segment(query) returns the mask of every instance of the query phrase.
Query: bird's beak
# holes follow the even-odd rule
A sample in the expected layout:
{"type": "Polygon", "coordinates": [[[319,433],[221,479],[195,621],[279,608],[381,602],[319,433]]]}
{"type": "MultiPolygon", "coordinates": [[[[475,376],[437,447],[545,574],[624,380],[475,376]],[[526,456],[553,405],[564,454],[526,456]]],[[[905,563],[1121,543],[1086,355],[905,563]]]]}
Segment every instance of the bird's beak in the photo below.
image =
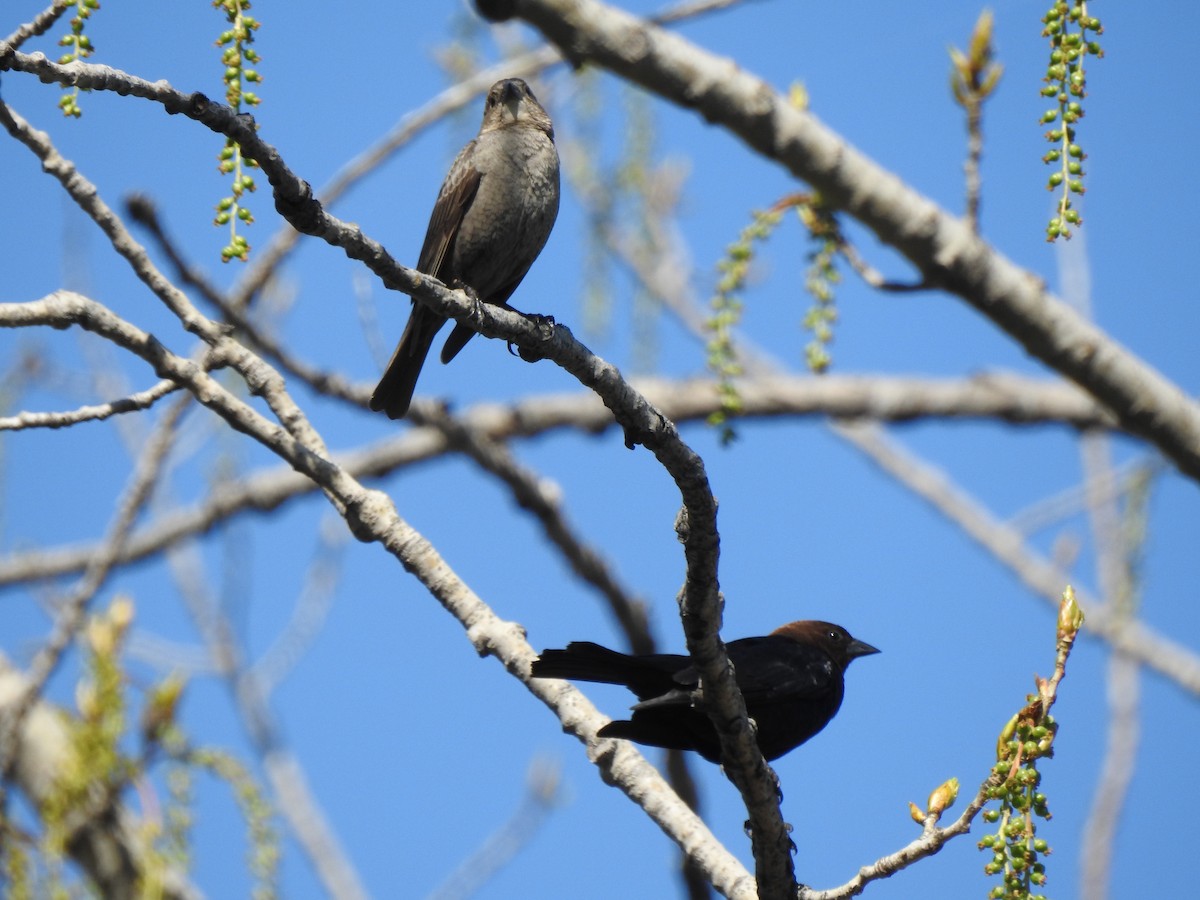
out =
{"type": "Polygon", "coordinates": [[[512,82],[510,81],[505,83],[501,100],[515,120],[518,116],[518,112],[521,102],[523,96],[521,90],[512,82]]]}
{"type": "Polygon", "coordinates": [[[854,639],[846,646],[846,656],[850,659],[882,652],[879,649],[858,639],[854,639]]]}

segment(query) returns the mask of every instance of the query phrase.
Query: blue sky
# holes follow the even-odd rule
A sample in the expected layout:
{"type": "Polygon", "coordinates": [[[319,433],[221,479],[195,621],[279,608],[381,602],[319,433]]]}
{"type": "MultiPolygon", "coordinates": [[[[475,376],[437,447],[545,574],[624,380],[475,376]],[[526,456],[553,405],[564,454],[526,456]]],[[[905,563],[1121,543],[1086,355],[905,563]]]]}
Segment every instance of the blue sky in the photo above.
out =
{"type": "MultiPolygon", "coordinates": [[[[726,638],[763,633],[792,618],[830,618],[884,651],[851,668],[844,710],[824,734],[777,762],[804,882],[830,888],[917,835],[906,808],[952,774],[971,787],[985,777],[997,732],[1053,661],[1053,613],[1009,572],[815,421],[747,423],[730,450],[698,424],[683,433],[704,458],[720,507],[726,638]]],[[[343,540],[336,552],[341,574],[322,630],[271,699],[287,740],[373,896],[423,897],[517,807],[531,759],[549,757],[562,766],[564,804],[480,897],[674,896],[674,847],[624,796],[600,782],[578,743],[493,660],[478,660],[457,624],[380,547],[343,540]]],[[[1107,28],[1079,136],[1089,156],[1085,225],[1071,250],[1086,254],[1098,324],[1193,395],[1200,385],[1195,343],[1200,317],[1187,212],[1200,198],[1194,155],[1198,91],[1181,1],[1169,0],[1151,18],[1131,4],[1092,4],[1107,28]]],[[[857,147],[951,210],[962,209],[963,118],[949,96],[947,45],[964,46],[980,7],[955,2],[822,4],[762,0],[678,28],[683,35],[783,88],[803,81],[814,113],[857,147]]],[[[351,14],[311,0],[260,5],[261,133],[314,186],[446,85],[434,58],[466,5],[358,3],[351,14]]],[[[414,466],[377,483],[498,615],[523,623],[535,649],[581,639],[620,643],[613,622],[501,488],[458,459],[414,466]]],[[[133,189],[153,195],[183,250],[225,285],[240,271],[216,260],[224,235],[206,224],[225,186],[215,171],[217,137],[146,102],[88,94],[82,121],[61,120],[56,88],[5,72],[0,92],[92,180],[111,205],[133,189]]],[[[672,528],[679,495],[650,454],[606,435],[555,434],[513,446],[518,458],[560,485],[568,516],[651,608],[660,643],[682,648],[673,600],[685,568],[672,528]]],[[[0,140],[0,192],[8,212],[0,254],[4,301],[31,300],[64,285],[86,292],[182,352],[192,346],[22,146],[0,140]]],[[[985,113],[983,232],[1003,253],[1057,286],[1059,251],[1042,236],[1049,209],[1038,91],[1047,53],[1037,31],[1044,2],[993,3],[1003,83],[985,113]]],[[[130,462],[112,423],[6,435],[0,445],[0,553],[90,539],[102,533],[130,462]]],[[[1191,774],[1200,728],[1196,699],[1153,673],[1142,676],[1141,750],[1113,867],[1113,896],[1179,896],[1200,782],[1191,774]]],[[[841,287],[834,372],[956,376],[999,369],[1041,376],[1045,369],[963,303],[940,294],[877,295],[848,275],[841,287]]],[[[657,153],[687,165],[678,225],[690,249],[698,295],[711,292],[717,259],[756,210],[799,188],[789,175],[691,114],[651,99],[657,153]]],[[[254,656],[263,653],[290,617],[330,511],[316,495],[269,514],[242,516],[198,545],[254,656]]],[[[1064,428],[928,422],[894,429],[897,439],[943,468],[1002,519],[1080,482],[1078,438],[1064,428]]],[[[1054,818],[1042,828],[1051,845],[1049,897],[1078,897],[1080,841],[1105,741],[1105,648],[1088,639],[1079,644],[1060,695],[1057,757],[1042,768],[1054,818]]],[[[326,244],[306,239],[283,273],[289,307],[278,328],[301,356],[366,383],[379,374],[359,313],[357,266],[326,244]]],[[[218,13],[197,0],[162,14],[108,2],[89,26],[99,62],[219,97],[218,13]]],[[[425,133],[333,208],[412,264],[437,187],[453,154],[478,125],[478,105],[425,133]]],[[[1195,648],[1200,642],[1197,488],[1168,469],[1155,481],[1143,571],[1142,616],[1153,628],[1195,648]]],[[[582,328],[583,213],[568,187],[556,233],[512,301],[518,308],[552,314],[603,356],[630,369],[633,284],[617,272],[611,332],[592,336],[582,328]]],[[[804,237],[791,224],[768,243],[747,301],[745,335],[796,370],[802,363],[804,237]]],[[[430,364],[418,389],[458,405],[575,389],[571,377],[550,364],[522,365],[495,342],[475,341],[450,367],[430,364]]],[[[97,397],[66,374],[108,348],[76,331],[1,332],[0,364],[32,344],[57,364],[8,409],[65,410],[97,397]]],[[[211,897],[244,895],[243,836],[226,792],[202,784],[196,831],[196,880],[211,897]]],[[[867,890],[875,898],[986,895],[977,828],[936,857],[867,890]]],[[[247,472],[277,467],[263,449],[215,429],[211,414],[194,411],[171,489],[184,504],[203,496],[219,452],[247,472]]],[[[137,603],[139,629],[194,647],[198,642],[163,562],[120,570],[100,599],[127,592],[137,603]]],[[[222,683],[196,678],[182,712],[192,737],[250,755],[222,683]]],[[[297,389],[332,449],[380,440],[406,427],[297,389]]],[[[708,822],[733,851],[748,861],[740,799],[717,770],[697,759],[708,822]]],[[[3,591],[4,653],[24,662],[49,624],[33,593],[3,591]]],[[[703,349],[667,317],[657,327],[657,371],[678,377],[702,371],[703,349]]],[[[1087,522],[1078,512],[1033,537],[1042,553],[1071,536],[1084,541],[1072,580],[1095,589],[1087,522]]],[[[542,96],[568,146],[572,75],[561,65],[546,74],[542,96]]],[[[402,330],[408,300],[369,287],[385,346],[402,330]]],[[[288,897],[321,896],[313,873],[289,842],[282,879],[288,897]]],[[[603,157],[618,159],[623,89],[606,77],[603,157]]],[[[863,253],[890,276],[905,279],[907,266],[852,226],[863,253]]],[[[277,226],[269,196],[259,192],[250,243],[263,245],[277,226]]],[[[614,716],[629,704],[621,690],[587,689],[614,716]]],[[[156,380],[139,361],[119,363],[134,390],[156,380]]],[[[1147,456],[1138,442],[1116,437],[1112,451],[1119,462],[1147,456]]],[[[25,0],[8,8],[2,32],[39,9],[25,0]]],[[[75,670],[70,665],[51,687],[67,703],[75,670]]],[[[503,35],[537,41],[519,26],[503,35]]]]}

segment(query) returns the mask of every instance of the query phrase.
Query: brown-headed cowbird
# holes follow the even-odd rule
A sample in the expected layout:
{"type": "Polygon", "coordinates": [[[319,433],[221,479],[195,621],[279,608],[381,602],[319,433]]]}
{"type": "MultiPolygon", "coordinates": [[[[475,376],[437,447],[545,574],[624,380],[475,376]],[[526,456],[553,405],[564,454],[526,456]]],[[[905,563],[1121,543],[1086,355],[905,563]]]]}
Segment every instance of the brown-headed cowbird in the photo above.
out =
{"type": "MultiPolygon", "coordinates": [[[[758,744],[766,760],[773,760],[800,745],[822,730],[839,710],[844,694],[844,670],[854,658],[879,652],[876,648],[852,637],[843,627],[823,621],[803,620],[784,625],[767,636],[738,639],[726,645],[750,717],[756,722],[758,744]]],[[[559,678],[625,685],[638,697],[631,719],[609,722],[597,734],[670,749],[695,750],[711,762],[721,761],[718,736],[704,709],[703,687],[690,657],[670,654],[626,655],[590,642],[572,642],[563,650],[547,650],[532,664],[533,677],[559,678]]]]}
{"type": "MultiPolygon", "coordinates": [[[[499,80],[489,91],[479,134],[461,150],[451,166],[433,208],[417,269],[452,287],[466,290],[479,300],[504,307],[546,243],[556,218],[559,205],[559,164],[551,120],[522,78],[499,80]]],[[[407,412],[419,373],[435,337],[447,319],[414,300],[408,324],[370,401],[370,408],[397,420],[407,412]]],[[[442,349],[441,362],[449,362],[475,333],[469,326],[457,323],[442,349]]]]}

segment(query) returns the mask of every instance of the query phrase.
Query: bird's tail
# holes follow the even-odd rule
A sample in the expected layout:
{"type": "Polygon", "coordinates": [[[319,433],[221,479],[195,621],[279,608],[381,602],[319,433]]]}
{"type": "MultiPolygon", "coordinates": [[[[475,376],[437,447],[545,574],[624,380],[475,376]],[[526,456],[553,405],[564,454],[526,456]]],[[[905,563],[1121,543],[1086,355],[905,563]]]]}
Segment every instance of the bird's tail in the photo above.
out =
{"type": "Polygon", "coordinates": [[[591,642],[571,642],[565,649],[544,651],[532,665],[532,676],[538,677],[560,678],[614,684],[627,684],[638,679],[638,674],[644,674],[645,665],[638,659],[591,642]]]}
{"type": "Polygon", "coordinates": [[[415,301],[414,306],[403,334],[380,381],[371,398],[369,405],[372,411],[385,411],[389,418],[398,419],[404,416],[409,407],[419,375],[434,338],[446,319],[415,301]]]}
{"type": "Polygon", "coordinates": [[[450,362],[465,346],[470,339],[475,336],[476,332],[468,326],[457,322],[441,351],[440,359],[443,364],[450,362]]]}

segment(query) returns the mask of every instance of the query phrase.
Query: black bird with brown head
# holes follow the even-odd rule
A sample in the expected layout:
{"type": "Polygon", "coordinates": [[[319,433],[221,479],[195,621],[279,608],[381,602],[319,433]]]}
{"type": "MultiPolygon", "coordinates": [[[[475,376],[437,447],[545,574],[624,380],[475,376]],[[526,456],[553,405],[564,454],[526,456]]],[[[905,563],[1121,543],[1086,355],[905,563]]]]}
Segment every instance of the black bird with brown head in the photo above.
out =
{"type": "MultiPolygon", "coordinates": [[[[842,626],[815,620],[801,620],[784,625],[766,636],[738,639],[726,645],[750,718],[756,722],[758,744],[767,761],[778,758],[818,734],[838,712],[844,696],[844,671],[855,658],[880,652],[876,648],[851,636],[842,626]]],[[[599,730],[599,736],[625,739],[650,746],[695,751],[710,761],[721,762],[718,735],[705,711],[703,684],[689,656],[672,654],[626,655],[590,642],[572,642],[563,650],[547,650],[532,664],[533,677],[556,678],[625,685],[639,698],[630,719],[610,722],[599,730]]]]}

